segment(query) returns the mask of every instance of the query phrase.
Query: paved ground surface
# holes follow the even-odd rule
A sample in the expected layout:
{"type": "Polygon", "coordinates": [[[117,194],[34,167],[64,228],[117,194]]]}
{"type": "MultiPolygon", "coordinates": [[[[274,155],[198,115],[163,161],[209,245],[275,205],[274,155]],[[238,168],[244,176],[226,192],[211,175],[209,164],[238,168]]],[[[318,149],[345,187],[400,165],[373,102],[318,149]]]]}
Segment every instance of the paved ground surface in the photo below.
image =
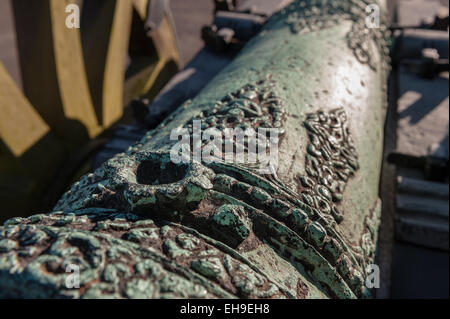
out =
{"type": "MultiPolygon", "coordinates": [[[[393,244],[393,260],[392,265],[390,297],[395,298],[449,298],[448,207],[448,175],[447,180],[433,185],[446,190],[446,196],[438,195],[436,191],[427,192],[424,186],[416,191],[401,193],[401,185],[397,184],[396,207],[395,240],[393,244]]],[[[449,159],[449,153],[449,110],[448,71],[432,79],[425,79],[410,72],[407,67],[403,66],[399,68],[398,89],[398,99],[396,107],[396,153],[409,156],[409,160],[396,165],[397,175],[410,179],[414,185],[431,185],[431,177],[422,169],[409,167],[408,162],[423,156],[449,159]]],[[[407,26],[419,24],[428,18],[432,18],[442,4],[448,8],[448,1],[431,0],[425,4],[420,0],[399,0],[398,24],[407,26]]],[[[411,49],[404,52],[411,53],[411,49]]]]}
{"type": "Polygon", "coordinates": [[[397,144],[397,151],[403,154],[410,154],[418,157],[431,155],[448,159],[449,155],[448,142],[449,144],[449,118],[448,71],[433,79],[423,79],[415,76],[406,71],[401,71],[399,80],[400,88],[400,97],[398,107],[399,118],[398,125],[399,133],[397,144]]]}

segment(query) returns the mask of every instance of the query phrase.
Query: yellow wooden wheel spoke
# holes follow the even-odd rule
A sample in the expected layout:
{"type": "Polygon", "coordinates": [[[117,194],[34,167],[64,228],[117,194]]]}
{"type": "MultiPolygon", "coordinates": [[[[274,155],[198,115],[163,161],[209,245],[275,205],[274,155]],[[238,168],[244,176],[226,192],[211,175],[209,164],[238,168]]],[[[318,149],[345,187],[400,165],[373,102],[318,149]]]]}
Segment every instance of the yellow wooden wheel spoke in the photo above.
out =
{"type": "Polygon", "coordinates": [[[71,0],[57,0],[27,1],[19,0],[13,2],[17,31],[24,90],[25,94],[36,109],[58,136],[78,141],[96,136],[101,130],[96,117],[88,86],[83,59],[79,29],[70,29],[65,26],[66,15],[65,6],[75,1],[71,0]],[[27,15],[30,11],[39,12],[39,19],[27,15]]]}
{"type": "Polygon", "coordinates": [[[88,77],[97,113],[104,127],[108,127],[119,119],[123,113],[123,88],[125,77],[126,62],[130,32],[132,9],[133,4],[131,0],[120,0],[122,1],[110,0],[112,1],[86,2],[83,10],[83,14],[96,15],[93,17],[88,16],[85,20],[83,16],[81,32],[83,37],[83,45],[88,77]]]}
{"type": "Polygon", "coordinates": [[[49,126],[42,119],[22,93],[17,87],[15,83],[6,70],[0,61],[0,108],[1,112],[0,121],[0,137],[9,150],[15,157],[19,157],[24,154],[27,150],[37,143],[40,139],[50,131],[49,126]]]}

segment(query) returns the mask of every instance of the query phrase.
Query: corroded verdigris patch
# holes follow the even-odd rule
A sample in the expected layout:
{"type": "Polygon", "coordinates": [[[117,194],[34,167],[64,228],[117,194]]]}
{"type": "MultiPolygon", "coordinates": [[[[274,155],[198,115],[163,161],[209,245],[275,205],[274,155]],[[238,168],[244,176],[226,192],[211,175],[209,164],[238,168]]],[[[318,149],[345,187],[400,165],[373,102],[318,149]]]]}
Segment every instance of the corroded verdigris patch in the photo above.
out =
{"type": "Polygon", "coordinates": [[[222,227],[225,231],[229,232],[229,236],[236,238],[237,242],[241,242],[249,236],[250,232],[250,227],[246,219],[245,214],[245,210],[242,206],[232,205],[222,205],[218,210],[217,214],[214,215],[213,220],[216,224],[222,227]]]}

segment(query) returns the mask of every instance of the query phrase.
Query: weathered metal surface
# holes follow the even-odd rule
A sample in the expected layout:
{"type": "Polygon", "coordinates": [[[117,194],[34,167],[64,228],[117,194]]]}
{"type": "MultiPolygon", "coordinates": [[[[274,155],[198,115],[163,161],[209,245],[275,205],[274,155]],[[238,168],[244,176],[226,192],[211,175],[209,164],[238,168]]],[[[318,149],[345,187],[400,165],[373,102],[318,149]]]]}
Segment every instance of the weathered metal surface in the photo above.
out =
{"type": "Polygon", "coordinates": [[[378,194],[386,97],[385,86],[387,65],[385,24],[379,29],[364,30],[365,2],[348,1],[296,1],[271,19],[261,33],[250,41],[242,53],[228,66],[192,101],[185,104],[126,152],[111,159],[93,173],[83,177],[60,200],[51,214],[12,219],[0,229],[0,296],[41,297],[122,297],[131,298],[190,297],[214,298],[233,297],[266,298],[353,298],[371,295],[365,286],[366,266],[374,261],[381,205],[378,194]],[[178,141],[170,139],[172,129],[185,128],[192,136],[195,119],[202,121],[202,128],[266,127],[280,129],[278,169],[262,175],[249,164],[225,164],[218,161],[174,164],[170,158],[170,150],[178,141]],[[69,274],[64,271],[69,264],[80,265],[80,289],[68,289],[64,284],[69,274]],[[318,23],[328,14],[333,23],[317,29],[307,29],[304,23],[311,19],[318,23]]]}

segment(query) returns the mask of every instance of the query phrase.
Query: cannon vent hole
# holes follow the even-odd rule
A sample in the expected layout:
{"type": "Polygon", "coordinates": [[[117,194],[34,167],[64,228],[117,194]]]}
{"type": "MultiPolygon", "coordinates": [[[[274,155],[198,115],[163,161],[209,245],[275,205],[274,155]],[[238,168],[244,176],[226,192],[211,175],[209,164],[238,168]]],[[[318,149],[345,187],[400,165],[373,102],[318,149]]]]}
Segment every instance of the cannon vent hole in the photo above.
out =
{"type": "Polygon", "coordinates": [[[137,169],[137,182],[141,184],[151,185],[155,185],[168,184],[175,183],[182,180],[187,174],[188,170],[188,166],[185,164],[177,164],[170,162],[164,164],[159,161],[155,160],[147,160],[140,163],[137,169]]]}

